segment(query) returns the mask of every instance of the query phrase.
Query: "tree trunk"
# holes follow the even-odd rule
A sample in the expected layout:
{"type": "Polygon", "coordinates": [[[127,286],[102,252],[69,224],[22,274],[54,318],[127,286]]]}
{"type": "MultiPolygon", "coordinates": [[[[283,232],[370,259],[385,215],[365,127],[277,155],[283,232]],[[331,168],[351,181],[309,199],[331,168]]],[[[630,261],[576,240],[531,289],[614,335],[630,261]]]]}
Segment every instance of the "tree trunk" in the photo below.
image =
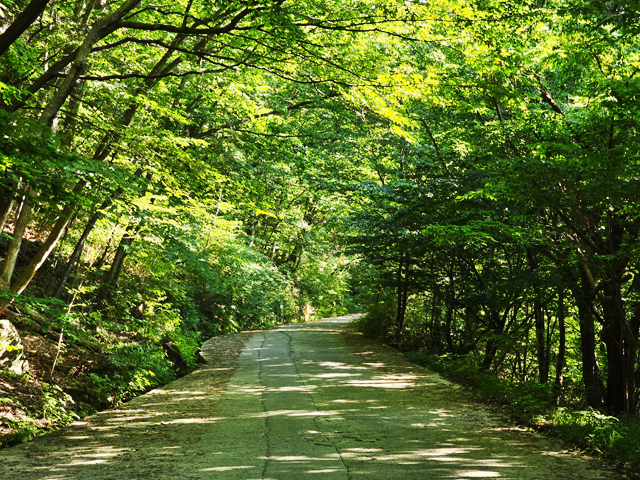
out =
{"type": "Polygon", "coordinates": [[[580,266],[580,271],[581,277],[579,283],[575,283],[573,290],[575,300],[578,308],[580,335],[580,344],[581,352],[583,381],[585,388],[586,403],[593,408],[599,408],[602,404],[602,383],[599,377],[599,368],[596,353],[595,323],[592,311],[593,293],[593,289],[586,273],[580,266]]]}
{"type": "Polygon", "coordinates": [[[106,200],[97,211],[92,216],[89,220],[84,229],[83,232],[66,264],[65,270],[61,274],[60,279],[52,296],[54,298],[59,298],[60,295],[69,277],[69,276],[81,254],[86,240],[93,229],[96,223],[101,216],[101,209],[106,207],[106,200]]]}
{"type": "Polygon", "coordinates": [[[452,337],[452,324],[454,316],[455,306],[455,292],[454,273],[455,263],[452,261],[452,269],[448,274],[450,283],[447,298],[447,302],[445,320],[445,329],[444,333],[446,342],[449,352],[456,353],[456,349],[452,337]]]}
{"type": "MultiPolygon", "coordinates": [[[[75,264],[79,259],[84,247],[85,242],[95,226],[97,222],[102,216],[102,211],[108,207],[111,203],[113,197],[109,197],[103,201],[103,202],[90,218],[85,227],[72,253],[67,262],[65,269],[61,275],[59,282],[53,294],[53,298],[59,298],[72,270],[73,270],[75,264]]],[[[113,196],[121,195],[123,192],[123,188],[118,188],[113,196]]],[[[142,174],[142,169],[140,168],[133,174],[138,177],[142,174]]]]}
{"type": "Polygon", "coordinates": [[[534,313],[536,336],[536,343],[539,378],[539,382],[542,384],[548,383],[549,363],[546,353],[545,342],[545,320],[540,300],[536,299],[534,302],[534,313]]]}
{"type": "MultiPolygon", "coordinates": [[[[126,257],[135,238],[146,223],[144,217],[135,228],[130,224],[127,228],[116,251],[111,267],[102,282],[102,284],[96,295],[96,300],[102,302],[106,297],[111,289],[117,282],[126,257]]],[[[145,177],[150,181],[151,179],[151,173],[145,177]]],[[[155,203],[155,198],[151,198],[150,204],[155,203]]]]}
{"type": "MultiPolygon", "coordinates": [[[[67,206],[63,209],[59,218],[49,235],[47,239],[14,284],[11,285],[11,291],[18,294],[22,293],[29,283],[35,274],[46,260],[62,235],[67,224],[70,220],[73,214],[72,204],[67,206]]],[[[73,193],[77,195],[85,187],[85,182],[81,181],[74,188],[73,193]]],[[[0,313],[6,308],[6,304],[0,304],[0,313]]]]}
{"type": "Polygon", "coordinates": [[[622,306],[622,296],[621,287],[618,281],[611,278],[603,288],[605,295],[602,300],[603,314],[605,321],[602,337],[607,349],[607,392],[605,406],[611,411],[615,413],[627,412],[632,414],[632,409],[635,404],[634,380],[635,342],[629,335],[630,329],[626,319],[626,314],[622,306]]]}
{"type": "Polygon", "coordinates": [[[51,125],[68,96],[74,87],[79,76],[85,71],[89,55],[94,44],[102,38],[102,32],[108,29],[109,26],[113,25],[138,4],[142,0],[125,0],[123,4],[112,13],[96,21],[85,38],[82,44],[77,51],[77,55],[70,69],[57,90],[49,102],[45,107],[40,117],[40,122],[47,125],[51,125]]]}
{"type": "Polygon", "coordinates": [[[50,0],[32,0],[4,32],[0,36],[0,55],[1,57],[32,23],[33,24],[42,13],[50,0]]]}
{"type": "Polygon", "coordinates": [[[0,216],[0,234],[3,232],[4,228],[9,217],[15,205],[15,201],[13,200],[9,200],[9,201],[6,205],[6,207],[2,210],[2,214],[0,216]]]}
{"type": "Polygon", "coordinates": [[[401,251],[398,267],[396,280],[397,302],[396,327],[396,336],[399,342],[404,322],[404,317],[406,310],[406,285],[403,281],[403,275],[406,262],[406,256],[404,251],[401,251]]]}
{"type": "MultiPolygon", "coordinates": [[[[30,187],[23,197],[20,206],[16,215],[16,220],[12,237],[14,237],[9,244],[5,259],[0,269],[0,277],[10,285],[13,273],[20,250],[23,238],[25,232],[31,217],[32,207],[30,197],[33,193],[30,187]]],[[[4,310],[0,307],[0,313],[4,310]]]]}
{"type": "Polygon", "coordinates": [[[497,350],[495,343],[493,339],[488,339],[485,349],[485,354],[483,358],[482,367],[484,370],[489,371],[494,360],[497,350]]]}
{"type": "Polygon", "coordinates": [[[113,261],[109,270],[103,279],[102,284],[96,295],[96,300],[100,302],[104,301],[112,287],[116,284],[118,279],[127,254],[129,251],[134,239],[144,224],[144,220],[141,220],[135,228],[131,223],[122,238],[116,251],[113,261]]]}
{"type": "Polygon", "coordinates": [[[541,294],[538,284],[537,271],[539,265],[534,250],[528,247],[527,252],[527,258],[529,263],[529,267],[533,277],[534,285],[534,313],[536,337],[536,349],[538,365],[539,381],[542,385],[548,382],[549,366],[549,359],[546,354],[545,335],[545,319],[540,298],[541,294]]]}
{"type": "MultiPolygon", "coordinates": [[[[58,90],[43,111],[39,120],[47,125],[51,125],[63,103],[75,85],[78,75],[82,72],[91,47],[99,38],[98,32],[106,26],[118,20],[137,4],[141,0],[126,0],[122,6],[110,15],[96,22],[91,31],[78,51],[78,55],[71,70],[62,83],[58,90]],[[77,76],[71,75],[75,71],[77,76]]],[[[40,250],[23,273],[16,284],[11,286],[11,290],[17,293],[21,293],[50,254],[59,239],[61,234],[77,207],[76,202],[72,202],[64,208],[47,240],[40,250]]],[[[152,71],[152,73],[164,68],[171,70],[181,62],[175,60],[169,66],[165,66],[174,51],[168,50],[152,71]]],[[[111,150],[113,139],[109,141],[105,140],[95,153],[94,159],[101,160],[106,159],[111,150]]],[[[129,125],[137,109],[137,104],[132,104],[123,115],[123,126],[129,125]]],[[[80,180],[72,192],[76,195],[80,194],[86,185],[86,181],[80,180]]],[[[6,307],[6,303],[0,303],[0,314],[6,307]]],[[[152,79],[151,84],[157,81],[152,79]]]]}
{"type": "Polygon", "coordinates": [[[558,295],[558,307],[557,316],[559,328],[559,340],[558,353],[556,365],[556,370],[555,383],[560,390],[563,385],[563,374],[565,365],[566,349],[566,329],[565,318],[564,295],[564,288],[560,287],[558,295]]]}

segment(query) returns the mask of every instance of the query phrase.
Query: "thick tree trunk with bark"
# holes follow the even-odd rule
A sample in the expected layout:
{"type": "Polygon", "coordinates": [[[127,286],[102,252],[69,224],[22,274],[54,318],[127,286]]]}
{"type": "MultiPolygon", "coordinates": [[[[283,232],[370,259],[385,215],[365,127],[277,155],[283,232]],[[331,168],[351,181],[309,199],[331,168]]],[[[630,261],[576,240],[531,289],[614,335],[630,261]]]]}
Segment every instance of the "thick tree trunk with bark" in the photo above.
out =
{"type": "Polygon", "coordinates": [[[592,309],[593,294],[591,285],[584,271],[580,268],[581,276],[580,283],[575,285],[573,289],[574,297],[578,310],[579,317],[580,343],[582,366],[583,381],[585,388],[585,393],[587,404],[593,408],[599,408],[602,404],[602,382],[599,378],[599,367],[597,361],[596,351],[595,322],[592,309]]]}
{"type": "Polygon", "coordinates": [[[38,18],[42,13],[50,0],[32,0],[5,31],[0,36],[0,56],[4,54],[10,47],[38,18]]]}
{"type": "Polygon", "coordinates": [[[603,289],[605,293],[602,302],[605,325],[602,333],[602,337],[607,349],[607,392],[605,406],[614,413],[627,412],[632,414],[635,404],[635,389],[634,372],[636,353],[636,343],[626,318],[626,313],[623,307],[621,287],[618,281],[611,279],[603,289]]]}

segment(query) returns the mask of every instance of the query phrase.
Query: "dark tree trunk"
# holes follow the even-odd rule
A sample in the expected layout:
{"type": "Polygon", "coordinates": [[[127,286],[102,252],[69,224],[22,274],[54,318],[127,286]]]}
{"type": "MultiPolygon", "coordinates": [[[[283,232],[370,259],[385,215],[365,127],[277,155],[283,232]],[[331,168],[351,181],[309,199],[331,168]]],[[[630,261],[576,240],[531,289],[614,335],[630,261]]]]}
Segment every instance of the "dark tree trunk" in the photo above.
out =
{"type": "Polygon", "coordinates": [[[539,382],[543,384],[548,382],[549,368],[549,359],[546,353],[545,336],[546,331],[544,314],[542,308],[542,304],[540,299],[541,293],[538,285],[537,270],[539,266],[535,251],[531,248],[527,248],[527,256],[530,270],[533,276],[535,297],[534,302],[534,314],[536,337],[536,349],[538,365],[539,378],[539,382]]]}
{"type": "Polygon", "coordinates": [[[96,295],[96,300],[100,302],[104,300],[107,296],[112,287],[116,284],[127,254],[134,239],[141,227],[143,222],[141,221],[136,227],[129,225],[120,242],[115,254],[114,259],[109,270],[103,279],[102,284],[96,295]]]}
{"type": "Polygon", "coordinates": [[[4,54],[10,47],[24,32],[31,25],[35,22],[42,13],[50,0],[32,0],[5,31],[0,37],[0,56],[4,54]]]}
{"type": "Polygon", "coordinates": [[[603,289],[605,293],[602,302],[605,325],[601,334],[607,350],[607,392],[605,406],[614,413],[626,412],[631,413],[635,402],[635,391],[634,372],[636,349],[635,341],[630,334],[631,330],[626,318],[626,313],[623,308],[621,287],[618,281],[611,279],[603,289]]]}
{"type": "MultiPolygon", "coordinates": [[[[144,218],[135,227],[130,223],[124,234],[116,251],[111,267],[103,280],[102,284],[96,295],[96,299],[101,302],[105,299],[111,289],[117,282],[123,266],[126,257],[129,252],[134,241],[140,231],[144,226],[146,222],[144,218]]],[[[150,181],[151,179],[151,173],[145,177],[150,181]]],[[[149,201],[153,205],[155,201],[154,197],[149,201]]]]}
{"type": "Polygon", "coordinates": [[[485,354],[483,358],[482,367],[486,371],[490,370],[496,354],[497,352],[497,348],[493,339],[488,339],[485,349],[485,354]]]}
{"type": "MultiPolygon", "coordinates": [[[[52,296],[54,298],[59,298],[65,286],[70,274],[73,269],[83,250],[86,240],[93,229],[96,223],[101,216],[101,212],[99,208],[89,220],[84,229],[83,232],[67,262],[65,269],[61,274],[60,279],[52,296]]],[[[106,208],[105,201],[101,207],[102,208],[106,208]]]]}
{"type": "Polygon", "coordinates": [[[595,324],[592,308],[593,295],[591,285],[587,276],[583,269],[580,267],[581,278],[579,284],[575,284],[573,290],[574,296],[578,309],[579,319],[583,382],[585,387],[586,403],[593,408],[599,408],[602,404],[602,383],[599,377],[599,370],[596,353],[595,324]]]}
{"type": "Polygon", "coordinates": [[[549,368],[549,359],[546,354],[545,335],[545,320],[541,302],[538,298],[534,302],[534,313],[536,336],[536,348],[538,365],[539,381],[542,385],[548,382],[549,368]]]}
{"type": "Polygon", "coordinates": [[[455,347],[452,335],[452,326],[455,308],[455,292],[454,273],[455,263],[452,262],[451,270],[448,274],[450,283],[447,298],[445,321],[445,339],[449,352],[456,353],[456,347],[455,347]]]}
{"type": "Polygon", "coordinates": [[[403,298],[403,272],[405,260],[405,254],[403,250],[400,254],[400,257],[396,277],[397,310],[396,317],[396,335],[399,340],[400,337],[404,319],[403,298]]]}
{"type": "Polygon", "coordinates": [[[563,376],[565,364],[566,350],[566,330],[565,317],[564,294],[564,288],[560,287],[558,295],[558,306],[557,315],[559,330],[559,340],[556,368],[555,384],[561,389],[563,385],[563,376]]]}

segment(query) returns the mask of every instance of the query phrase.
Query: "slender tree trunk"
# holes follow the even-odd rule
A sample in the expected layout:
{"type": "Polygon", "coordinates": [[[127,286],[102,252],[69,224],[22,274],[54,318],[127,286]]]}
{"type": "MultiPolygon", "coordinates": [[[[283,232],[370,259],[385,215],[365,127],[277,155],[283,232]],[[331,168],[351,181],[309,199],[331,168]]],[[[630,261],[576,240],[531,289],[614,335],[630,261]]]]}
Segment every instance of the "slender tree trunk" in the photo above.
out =
{"type": "Polygon", "coordinates": [[[104,301],[111,289],[117,282],[126,257],[136,236],[144,225],[144,220],[141,220],[135,228],[131,223],[121,239],[121,240],[114,256],[114,259],[109,270],[103,279],[102,284],[96,295],[96,300],[100,302],[104,301]]]}
{"type": "Polygon", "coordinates": [[[16,204],[16,193],[21,189],[20,183],[10,178],[7,178],[7,172],[5,172],[5,182],[0,188],[0,194],[1,192],[0,201],[0,234],[2,233],[7,222],[16,204]]]}
{"type": "Polygon", "coordinates": [[[534,313],[536,336],[536,344],[539,378],[539,382],[543,384],[548,382],[549,364],[546,353],[545,336],[545,320],[541,302],[538,298],[534,302],[534,313]]]}
{"type": "Polygon", "coordinates": [[[111,246],[112,241],[114,238],[114,234],[120,224],[116,223],[116,224],[111,230],[107,242],[107,244],[104,249],[102,255],[98,258],[96,263],[93,265],[95,271],[100,271],[106,260],[108,252],[111,246]]]}
{"type": "Polygon", "coordinates": [[[545,319],[540,298],[541,294],[538,284],[537,272],[539,265],[537,260],[535,251],[531,248],[527,248],[527,258],[529,263],[529,267],[534,280],[534,293],[535,297],[533,306],[534,310],[534,314],[536,337],[536,346],[539,378],[539,382],[543,384],[548,382],[549,366],[549,360],[546,354],[545,335],[545,319]]]}
{"type": "Polygon", "coordinates": [[[564,294],[564,288],[560,287],[558,295],[558,309],[557,314],[559,329],[559,342],[556,369],[555,383],[560,390],[563,385],[563,376],[565,364],[566,350],[566,330],[565,317],[564,294]]]}
{"type": "MultiPolygon", "coordinates": [[[[72,204],[63,208],[59,219],[54,226],[47,239],[17,280],[11,286],[11,291],[18,294],[22,293],[29,283],[35,274],[46,260],[62,235],[67,224],[70,220],[73,214],[72,204]]],[[[75,187],[73,193],[76,195],[81,192],[86,183],[81,181],[75,187]]],[[[4,311],[5,305],[0,304],[0,312],[4,311]]]]}
{"type": "Polygon", "coordinates": [[[484,370],[488,371],[490,370],[497,352],[497,348],[493,339],[489,339],[485,347],[485,354],[483,358],[482,367],[484,370]]]}
{"type": "Polygon", "coordinates": [[[449,288],[449,292],[447,296],[447,309],[445,317],[445,339],[450,352],[455,353],[456,351],[452,336],[452,325],[455,308],[455,292],[454,273],[455,263],[452,261],[452,268],[449,274],[450,283],[449,288]]]}
{"type": "MultiPolygon", "coordinates": [[[[24,234],[31,218],[32,208],[30,197],[34,192],[29,188],[23,197],[17,213],[11,242],[9,244],[5,259],[0,268],[0,276],[6,283],[10,284],[22,243],[24,234]]],[[[0,304],[0,314],[3,310],[0,304]]]]}
{"type": "Polygon", "coordinates": [[[400,337],[404,319],[403,298],[404,294],[403,283],[403,273],[405,262],[405,255],[404,251],[401,251],[398,266],[396,277],[396,291],[397,299],[396,328],[396,336],[399,341],[400,337]]]}
{"type": "Polygon", "coordinates": [[[9,200],[8,204],[7,205],[0,216],[0,234],[3,232],[4,228],[9,217],[15,205],[15,200],[9,200]]]}
{"type": "MultiPolygon", "coordinates": [[[[636,302],[633,308],[633,315],[629,321],[630,329],[630,335],[634,342],[633,355],[629,355],[628,359],[629,377],[631,382],[633,382],[629,387],[630,390],[636,392],[636,388],[638,385],[638,380],[640,377],[640,366],[636,369],[638,342],[640,335],[640,302],[636,302]]],[[[633,403],[631,405],[631,411],[637,413],[640,399],[636,396],[633,403]]],[[[634,282],[636,281],[634,277],[634,282]]]]}
{"type": "Polygon", "coordinates": [[[402,303],[400,323],[399,322],[398,328],[401,336],[404,323],[406,312],[407,306],[409,285],[410,265],[408,257],[406,260],[405,269],[403,289],[402,298],[402,303]]]}
{"type": "MultiPolygon", "coordinates": [[[[118,20],[136,5],[141,0],[126,0],[122,6],[110,15],[96,22],[80,48],[74,64],[55,94],[42,113],[40,118],[40,122],[48,125],[52,124],[60,108],[75,85],[77,78],[83,71],[90,49],[99,38],[99,32],[107,26],[118,20]]],[[[64,208],[47,240],[40,250],[20,277],[15,285],[11,285],[11,290],[17,293],[21,293],[47,258],[55,246],[71,215],[78,207],[73,201],[64,208]]],[[[173,52],[169,49],[151,73],[165,69],[173,70],[182,60],[177,59],[167,66],[168,61],[173,52]]],[[[104,160],[111,152],[112,141],[103,141],[93,159],[104,160]]],[[[128,126],[137,110],[138,104],[132,104],[123,115],[123,123],[128,126]]],[[[72,192],[76,195],[80,194],[86,185],[86,181],[80,180],[72,192]]],[[[0,303],[0,314],[6,307],[6,303],[0,303]]],[[[185,36],[181,36],[179,42],[183,40],[185,36]]],[[[156,80],[150,80],[151,86],[156,80]]],[[[199,43],[204,45],[205,40],[199,43]]]]}
{"type": "Polygon", "coordinates": [[[60,277],[60,279],[52,296],[54,298],[59,298],[72,270],[73,269],[83,250],[86,240],[93,229],[96,223],[101,216],[101,208],[105,208],[109,204],[105,205],[107,202],[106,200],[97,211],[92,216],[89,220],[84,229],[83,232],[66,264],[65,268],[60,277]]]}
{"type": "Polygon", "coordinates": [[[438,354],[440,353],[440,329],[442,310],[440,306],[440,286],[437,280],[437,276],[435,270],[435,260],[432,256],[431,266],[432,278],[432,297],[430,317],[430,322],[427,323],[430,347],[432,351],[438,354]]]}
{"type": "Polygon", "coordinates": [[[82,44],[79,48],[75,59],[70,69],[57,90],[43,111],[40,118],[41,123],[48,125],[52,124],[54,119],[70,93],[75,86],[78,78],[86,69],[88,57],[94,44],[102,38],[102,32],[110,26],[114,24],[118,21],[139,3],[142,0],[125,0],[123,4],[114,12],[96,21],[85,38],[82,44]]]}
{"type": "MultiPolygon", "coordinates": [[[[126,257],[129,252],[135,238],[147,221],[143,218],[135,228],[131,223],[127,228],[116,251],[111,267],[103,279],[102,284],[96,295],[96,300],[100,302],[104,301],[110,290],[117,282],[126,257]]],[[[147,180],[151,181],[151,174],[147,174],[147,180]]],[[[149,201],[152,205],[155,201],[154,197],[149,201]]]]}
{"type": "Polygon", "coordinates": [[[35,22],[42,13],[50,0],[32,0],[5,31],[0,36],[0,56],[2,56],[10,47],[24,32],[31,25],[35,22]]]}

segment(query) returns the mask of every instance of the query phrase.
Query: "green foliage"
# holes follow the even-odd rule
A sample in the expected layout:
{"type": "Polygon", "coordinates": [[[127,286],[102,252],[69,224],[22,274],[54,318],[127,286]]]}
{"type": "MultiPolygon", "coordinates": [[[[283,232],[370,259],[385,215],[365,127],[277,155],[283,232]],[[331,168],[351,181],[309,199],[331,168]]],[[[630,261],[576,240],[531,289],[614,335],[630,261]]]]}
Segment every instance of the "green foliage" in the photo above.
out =
{"type": "Polygon", "coordinates": [[[58,426],[64,426],[79,418],[77,414],[68,409],[74,402],[70,395],[64,392],[59,386],[43,383],[43,395],[42,416],[45,420],[58,426]]]}
{"type": "Polygon", "coordinates": [[[637,345],[640,292],[639,184],[637,174],[640,129],[637,7],[630,2],[615,6],[604,2],[416,2],[368,1],[316,2],[188,2],[188,7],[163,0],[129,14],[144,29],[116,30],[103,39],[85,35],[114,10],[62,2],[49,10],[0,59],[0,205],[12,207],[8,225],[16,225],[15,214],[31,204],[33,213],[12,283],[33,259],[40,269],[25,291],[8,299],[32,317],[24,323],[42,334],[62,332],[69,342],[104,346],[115,371],[92,373],[92,382],[102,398],[116,402],[174,377],[160,345],[170,339],[189,372],[194,367],[197,346],[205,337],[354,311],[368,311],[358,324],[363,332],[395,343],[402,349],[429,353],[433,366],[506,400],[515,397],[520,416],[531,417],[543,412],[550,400],[573,405],[588,404],[630,413],[637,403],[632,378],[638,367],[637,345]],[[74,75],[75,67],[65,63],[66,49],[94,39],[90,61],[82,61],[81,79],[66,93],[56,76],[74,75]],[[57,301],[49,299],[76,246],[82,250],[57,301]],[[206,36],[196,31],[178,35],[170,30],[209,26],[214,18],[224,31],[206,36]],[[44,262],[35,253],[48,237],[53,243],[44,262]],[[550,392],[554,372],[564,388],[550,392]]]}
{"type": "Polygon", "coordinates": [[[614,417],[605,415],[592,409],[586,410],[574,410],[567,408],[559,407],[545,418],[561,436],[589,451],[602,454],[616,462],[629,464],[634,469],[640,468],[640,422],[636,416],[628,416],[614,417]]]}
{"type": "Polygon", "coordinates": [[[167,359],[161,347],[142,344],[122,344],[112,348],[109,356],[110,364],[109,372],[101,374],[91,373],[89,375],[91,389],[104,405],[116,405],[133,397],[152,389],[156,386],[165,384],[174,379],[175,375],[171,362],[167,359]]]}
{"type": "Polygon", "coordinates": [[[370,307],[366,314],[356,320],[358,330],[366,336],[374,338],[389,338],[393,335],[394,323],[396,311],[395,303],[393,297],[387,296],[378,299],[376,303],[370,307]]]}
{"type": "Polygon", "coordinates": [[[11,398],[0,398],[0,403],[14,404],[25,412],[12,420],[5,420],[6,425],[15,431],[2,439],[0,446],[10,446],[29,441],[37,436],[47,433],[52,429],[66,426],[80,417],[71,409],[74,403],[73,399],[58,386],[42,383],[42,397],[33,399],[37,404],[25,406],[11,398]]]}
{"type": "Polygon", "coordinates": [[[22,416],[15,420],[7,423],[9,427],[16,431],[4,438],[0,445],[5,446],[11,446],[26,442],[34,438],[48,432],[38,426],[35,419],[27,416],[22,416]]]}

